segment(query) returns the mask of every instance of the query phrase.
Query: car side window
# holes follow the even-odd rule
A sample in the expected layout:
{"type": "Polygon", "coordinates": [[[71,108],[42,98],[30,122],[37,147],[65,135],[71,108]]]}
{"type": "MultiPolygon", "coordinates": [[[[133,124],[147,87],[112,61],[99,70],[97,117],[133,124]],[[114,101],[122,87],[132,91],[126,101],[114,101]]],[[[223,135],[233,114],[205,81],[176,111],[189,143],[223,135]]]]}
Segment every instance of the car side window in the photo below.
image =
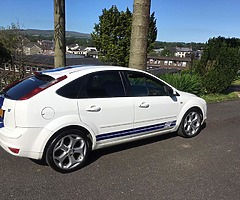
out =
{"type": "Polygon", "coordinates": [[[79,93],[83,85],[84,79],[85,78],[81,77],[79,78],[74,80],[57,90],[56,93],[61,96],[68,98],[73,99],[79,98],[79,93]]]}
{"type": "Polygon", "coordinates": [[[107,71],[103,72],[98,72],[87,75],[85,82],[85,86],[82,89],[81,95],[79,95],[83,98],[96,98],[115,97],[121,97],[125,96],[125,93],[120,74],[116,71],[107,71]]]}
{"type": "Polygon", "coordinates": [[[132,95],[133,96],[168,96],[166,91],[165,88],[165,84],[159,80],[145,74],[140,73],[136,72],[127,72],[127,79],[128,79],[132,95]]]}

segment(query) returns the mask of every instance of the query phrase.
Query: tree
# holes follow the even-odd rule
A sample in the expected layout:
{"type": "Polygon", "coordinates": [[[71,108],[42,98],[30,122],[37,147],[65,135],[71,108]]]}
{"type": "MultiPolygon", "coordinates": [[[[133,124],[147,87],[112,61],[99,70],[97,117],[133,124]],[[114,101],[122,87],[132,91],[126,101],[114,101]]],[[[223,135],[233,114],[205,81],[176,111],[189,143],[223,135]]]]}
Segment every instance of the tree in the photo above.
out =
{"type": "Polygon", "coordinates": [[[66,65],[66,56],[65,34],[65,0],[54,0],[54,66],[57,67],[62,67],[66,65]]]}
{"type": "Polygon", "coordinates": [[[17,78],[23,78],[25,75],[25,63],[27,62],[27,58],[24,52],[24,45],[27,40],[22,33],[20,28],[19,23],[15,23],[17,24],[12,23],[11,26],[6,27],[8,28],[3,28],[2,26],[0,33],[0,41],[4,47],[10,55],[10,59],[8,59],[9,63],[12,65],[17,65],[19,70],[19,77],[15,77],[15,74],[12,74],[13,77],[10,78],[13,80],[17,78]]]}
{"type": "Polygon", "coordinates": [[[147,52],[151,52],[153,49],[155,45],[155,42],[157,38],[157,29],[155,16],[155,12],[153,12],[150,17],[148,31],[148,35],[147,48],[147,52]]]}
{"type": "Polygon", "coordinates": [[[208,43],[205,45],[204,52],[201,59],[198,63],[195,70],[203,76],[203,83],[207,92],[210,93],[218,93],[223,91],[227,89],[235,79],[240,69],[240,39],[219,37],[215,38],[209,39],[208,43]]]}
{"type": "Polygon", "coordinates": [[[99,59],[104,62],[114,65],[118,65],[127,66],[129,50],[130,38],[129,38],[131,31],[131,19],[132,15],[128,8],[125,12],[119,12],[116,6],[112,6],[109,10],[103,8],[102,14],[99,18],[99,24],[95,24],[94,31],[91,35],[92,35],[92,39],[95,45],[99,52],[99,59]]]}
{"type": "Polygon", "coordinates": [[[11,55],[9,51],[5,48],[1,42],[0,43],[0,65],[2,65],[2,64],[10,61],[11,59],[11,55]]]}
{"type": "MultiPolygon", "coordinates": [[[[9,51],[5,48],[1,42],[0,43],[0,66],[1,68],[2,64],[9,62],[11,59],[11,55],[9,51]]],[[[2,90],[2,78],[3,80],[6,79],[6,76],[3,70],[0,70],[0,90],[2,90]]]]}
{"type": "Polygon", "coordinates": [[[150,16],[149,18],[150,12],[150,8],[151,0],[134,0],[133,18],[132,21],[131,41],[130,50],[129,67],[131,68],[135,68],[139,69],[146,70],[147,64],[147,46],[148,38],[149,26],[150,16]]]}
{"type": "MultiPolygon", "coordinates": [[[[116,6],[112,6],[109,10],[103,8],[102,14],[99,18],[99,23],[94,25],[94,30],[92,34],[92,40],[99,52],[99,59],[104,62],[114,65],[118,65],[127,67],[129,60],[130,44],[131,30],[132,14],[128,8],[127,8],[125,12],[120,12],[116,6]]],[[[149,37],[148,42],[149,52],[153,47],[153,43],[155,42],[157,33],[156,24],[154,13],[150,16],[152,21],[147,21],[151,24],[151,28],[149,32],[149,37]]]]}
{"type": "Polygon", "coordinates": [[[174,56],[174,55],[173,51],[172,51],[168,49],[163,49],[165,50],[162,50],[160,54],[161,56],[165,56],[169,57],[174,56]]]}

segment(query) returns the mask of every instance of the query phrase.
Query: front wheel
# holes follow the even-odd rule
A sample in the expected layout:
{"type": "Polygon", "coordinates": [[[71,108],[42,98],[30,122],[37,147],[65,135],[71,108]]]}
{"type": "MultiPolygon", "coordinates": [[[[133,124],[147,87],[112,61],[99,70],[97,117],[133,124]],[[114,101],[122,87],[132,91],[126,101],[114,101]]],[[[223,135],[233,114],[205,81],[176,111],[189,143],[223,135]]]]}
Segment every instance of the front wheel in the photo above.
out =
{"type": "Polygon", "coordinates": [[[72,130],[67,130],[59,134],[50,144],[46,152],[46,160],[50,167],[51,167],[55,170],[62,173],[67,173],[75,171],[81,168],[84,164],[87,159],[90,152],[90,148],[89,141],[85,134],[84,135],[81,131],[74,129],[72,130]]]}
{"type": "Polygon", "coordinates": [[[198,110],[196,109],[190,109],[184,116],[181,122],[180,126],[178,130],[178,135],[188,138],[194,137],[194,136],[198,135],[201,129],[202,116],[198,110]]]}

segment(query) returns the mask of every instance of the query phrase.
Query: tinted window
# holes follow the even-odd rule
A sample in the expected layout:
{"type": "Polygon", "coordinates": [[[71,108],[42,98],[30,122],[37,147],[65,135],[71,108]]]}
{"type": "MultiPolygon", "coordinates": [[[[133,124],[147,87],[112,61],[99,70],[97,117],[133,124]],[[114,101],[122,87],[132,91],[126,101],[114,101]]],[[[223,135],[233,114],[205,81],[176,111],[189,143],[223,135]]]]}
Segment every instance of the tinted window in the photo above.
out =
{"type": "Polygon", "coordinates": [[[12,86],[8,87],[1,92],[2,93],[6,96],[5,97],[15,100],[19,100],[19,99],[27,94],[33,90],[46,84],[55,79],[51,77],[46,75],[41,75],[39,76],[32,76],[26,79],[24,79],[18,82],[12,86]]]}
{"type": "Polygon", "coordinates": [[[107,71],[105,72],[100,72],[94,73],[87,75],[85,85],[82,89],[81,96],[83,98],[95,98],[114,97],[120,97],[125,96],[124,88],[123,87],[121,77],[118,71],[107,71]]]}
{"type": "Polygon", "coordinates": [[[79,93],[83,84],[84,80],[84,78],[82,77],[80,78],[79,78],[69,83],[57,90],[57,94],[64,97],[69,98],[76,99],[74,98],[79,98],[79,93]]]}
{"type": "Polygon", "coordinates": [[[167,96],[167,94],[165,90],[165,84],[163,83],[159,80],[145,74],[136,72],[127,72],[127,78],[129,82],[130,88],[133,96],[167,96]]]}

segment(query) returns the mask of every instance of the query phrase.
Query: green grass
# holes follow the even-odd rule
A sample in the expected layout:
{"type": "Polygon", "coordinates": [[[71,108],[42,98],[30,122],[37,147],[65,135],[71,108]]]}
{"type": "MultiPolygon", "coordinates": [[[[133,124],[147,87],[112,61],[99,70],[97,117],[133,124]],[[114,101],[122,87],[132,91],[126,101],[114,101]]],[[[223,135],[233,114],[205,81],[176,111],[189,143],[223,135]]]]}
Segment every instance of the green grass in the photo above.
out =
{"type": "Polygon", "coordinates": [[[234,81],[232,85],[240,85],[240,79],[239,79],[235,81],[234,81]]]}
{"type": "Polygon", "coordinates": [[[218,102],[232,100],[240,99],[239,96],[240,94],[237,92],[230,92],[232,93],[222,94],[212,94],[202,95],[201,97],[206,100],[206,102],[210,103],[213,102],[218,102]]]}
{"type": "MultiPolygon", "coordinates": [[[[208,103],[215,102],[219,102],[223,101],[234,100],[239,99],[240,101],[240,93],[239,91],[231,92],[226,91],[225,93],[217,94],[210,94],[202,95],[201,97],[207,101],[208,103]]],[[[236,86],[240,85],[240,79],[238,79],[231,84],[234,86],[236,86]]]]}

